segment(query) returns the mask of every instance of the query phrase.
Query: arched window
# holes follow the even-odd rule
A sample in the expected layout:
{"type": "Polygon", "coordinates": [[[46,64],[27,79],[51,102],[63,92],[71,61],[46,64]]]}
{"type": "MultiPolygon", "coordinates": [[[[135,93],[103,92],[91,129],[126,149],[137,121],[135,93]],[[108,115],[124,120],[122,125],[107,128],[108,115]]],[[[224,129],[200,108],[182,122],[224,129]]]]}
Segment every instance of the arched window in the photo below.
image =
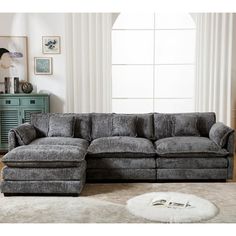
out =
{"type": "Polygon", "coordinates": [[[118,17],[113,26],[112,35],[112,108],[113,112],[121,113],[158,112],[189,112],[194,110],[194,103],[193,99],[194,91],[195,44],[195,24],[190,14],[158,14],[125,14],[121,13],[118,17]]]}

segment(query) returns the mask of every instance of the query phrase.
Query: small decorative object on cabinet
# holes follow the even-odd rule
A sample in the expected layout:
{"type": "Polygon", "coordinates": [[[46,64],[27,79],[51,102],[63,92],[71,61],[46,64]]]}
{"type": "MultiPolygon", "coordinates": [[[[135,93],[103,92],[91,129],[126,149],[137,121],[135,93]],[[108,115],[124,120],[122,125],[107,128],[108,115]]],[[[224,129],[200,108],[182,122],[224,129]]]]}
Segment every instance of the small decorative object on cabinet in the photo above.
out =
{"type": "Polygon", "coordinates": [[[28,94],[32,92],[33,90],[33,85],[31,83],[27,82],[23,82],[21,86],[21,88],[23,92],[28,94]]]}
{"type": "Polygon", "coordinates": [[[10,93],[12,94],[19,93],[20,89],[19,85],[20,87],[20,84],[19,77],[5,77],[4,80],[5,89],[5,93],[9,94],[10,93]]]}
{"type": "Polygon", "coordinates": [[[0,94],[0,152],[5,152],[8,148],[8,133],[10,129],[15,127],[23,123],[30,121],[30,113],[45,113],[49,112],[49,94],[34,94],[0,94]]]}

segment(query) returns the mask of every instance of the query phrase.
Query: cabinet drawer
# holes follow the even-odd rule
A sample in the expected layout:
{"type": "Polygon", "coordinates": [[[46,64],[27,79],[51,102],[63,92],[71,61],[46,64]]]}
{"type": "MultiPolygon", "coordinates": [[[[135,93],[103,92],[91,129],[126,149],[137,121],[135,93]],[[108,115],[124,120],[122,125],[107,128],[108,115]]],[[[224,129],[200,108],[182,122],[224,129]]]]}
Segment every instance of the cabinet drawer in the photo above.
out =
{"type": "Polygon", "coordinates": [[[22,98],[21,101],[21,105],[24,106],[43,106],[44,104],[44,98],[22,98]]]}
{"type": "Polygon", "coordinates": [[[5,99],[0,99],[0,105],[2,105],[7,106],[5,105],[10,106],[18,106],[19,104],[19,99],[15,98],[11,98],[7,99],[9,98],[3,98],[5,99]]]}

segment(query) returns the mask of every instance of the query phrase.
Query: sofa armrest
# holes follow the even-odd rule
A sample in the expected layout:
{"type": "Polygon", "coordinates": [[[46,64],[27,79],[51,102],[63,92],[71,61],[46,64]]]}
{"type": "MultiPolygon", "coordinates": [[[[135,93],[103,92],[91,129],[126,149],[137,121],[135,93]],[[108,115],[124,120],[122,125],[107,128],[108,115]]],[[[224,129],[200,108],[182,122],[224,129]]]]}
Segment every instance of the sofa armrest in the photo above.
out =
{"type": "Polygon", "coordinates": [[[235,148],[235,141],[234,139],[235,135],[233,131],[228,137],[228,139],[225,146],[226,150],[228,151],[230,156],[234,156],[235,148]]]}
{"type": "Polygon", "coordinates": [[[232,132],[229,136],[225,147],[229,153],[228,160],[228,179],[232,179],[233,178],[234,168],[234,155],[235,149],[234,132],[232,132]]]}
{"type": "Polygon", "coordinates": [[[10,151],[18,146],[20,145],[18,144],[16,136],[14,131],[10,130],[8,134],[8,151],[10,151]]]}
{"type": "Polygon", "coordinates": [[[9,149],[10,150],[20,145],[26,145],[33,141],[33,140],[37,138],[37,134],[36,130],[33,125],[32,125],[28,123],[23,123],[25,124],[22,124],[17,127],[10,130],[8,135],[8,139],[9,145],[8,143],[9,149]]]}
{"type": "Polygon", "coordinates": [[[220,122],[216,122],[211,128],[209,134],[209,138],[222,148],[227,146],[227,143],[231,134],[234,133],[234,130],[231,128],[227,126],[220,122]]]}

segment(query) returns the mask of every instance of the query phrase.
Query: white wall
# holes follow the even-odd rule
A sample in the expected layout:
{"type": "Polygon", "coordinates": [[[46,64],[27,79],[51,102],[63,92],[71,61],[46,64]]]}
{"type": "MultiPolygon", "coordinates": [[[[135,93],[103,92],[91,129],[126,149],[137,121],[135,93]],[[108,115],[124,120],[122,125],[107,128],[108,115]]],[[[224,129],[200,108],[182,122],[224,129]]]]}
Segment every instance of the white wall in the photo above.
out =
{"type": "Polygon", "coordinates": [[[51,112],[64,112],[65,94],[65,78],[66,74],[65,61],[65,14],[59,13],[32,13],[28,14],[22,13],[0,13],[0,36],[28,36],[28,56],[29,76],[29,80],[34,86],[35,91],[39,92],[42,91],[49,92],[51,95],[51,100],[50,104],[51,108],[51,112]],[[61,36],[61,54],[47,55],[49,54],[42,54],[42,36],[61,36]],[[34,57],[49,57],[53,57],[53,75],[34,75],[34,57]]]}
{"type": "Polygon", "coordinates": [[[232,57],[232,85],[231,89],[232,97],[232,120],[233,128],[236,128],[236,26],[236,14],[233,14],[233,34],[232,57]]]}
{"type": "MultiPolygon", "coordinates": [[[[32,13],[28,14],[22,13],[0,13],[0,36],[28,36],[28,48],[29,80],[34,86],[37,92],[42,91],[47,91],[51,93],[51,112],[63,112],[65,103],[66,80],[65,53],[65,14],[61,13],[32,13]],[[42,56],[49,56],[53,57],[53,75],[47,76],[34,75],[34,57],[40,57],[42,56]],[[54,36],[61,36],[61,54],[47,55],[42,54],[42,36],[54,36]]],[[[232,123],[236,128],[236,97],[235,93],[236,89],[236,28],[234,28],[233,41],[233,50],[232,57],[233,55],[232,78],[232,103],[233,101],[232,123]]],[[[119,13],[114,13],[114,22],[119,13]]],[[[236,14],[234,14],[234,25],[236,25],[236,14]]]]}

